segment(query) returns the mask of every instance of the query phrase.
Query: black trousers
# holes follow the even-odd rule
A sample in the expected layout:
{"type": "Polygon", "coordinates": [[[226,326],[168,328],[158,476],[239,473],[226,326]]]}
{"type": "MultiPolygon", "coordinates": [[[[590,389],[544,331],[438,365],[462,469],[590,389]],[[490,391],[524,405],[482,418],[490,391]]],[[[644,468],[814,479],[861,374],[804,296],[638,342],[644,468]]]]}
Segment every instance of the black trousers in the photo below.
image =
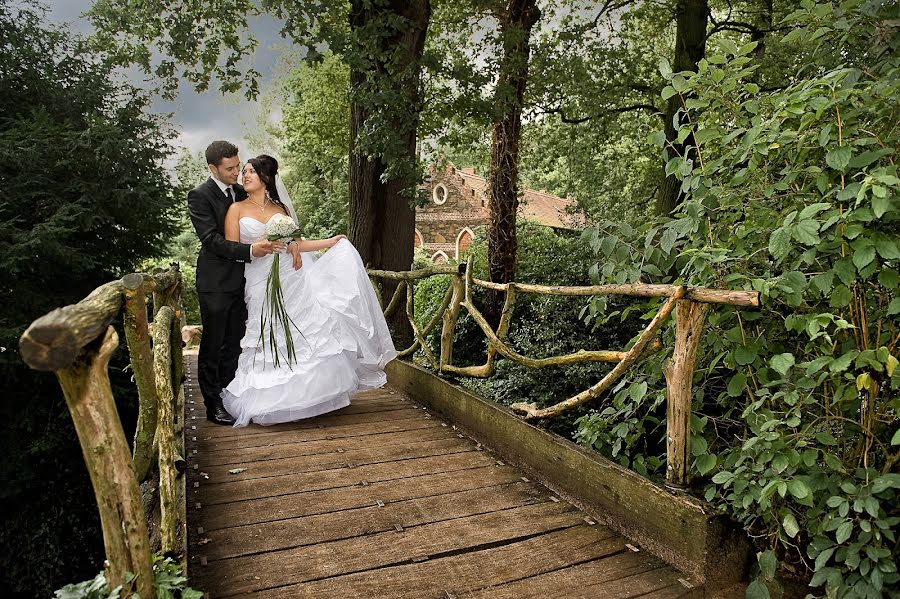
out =
{"type": "Polygon", "coordinates": [[[198,297],[203,329],[198,358],[198,376],[200,389],[207,409],[221,403],[220,393],[234,378],[241,350],[240,342],[245,332],[247,312],[242,289],[232,292],[199,292],[198,297]]]}

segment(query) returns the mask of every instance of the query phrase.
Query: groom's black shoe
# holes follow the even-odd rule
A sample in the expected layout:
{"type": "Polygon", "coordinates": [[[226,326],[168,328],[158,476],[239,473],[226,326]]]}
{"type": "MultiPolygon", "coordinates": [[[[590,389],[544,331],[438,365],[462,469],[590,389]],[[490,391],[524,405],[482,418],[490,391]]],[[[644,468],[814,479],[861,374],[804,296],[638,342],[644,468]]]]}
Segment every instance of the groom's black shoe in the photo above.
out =
{"type": "Polygon", "coordinates": [[[207,408],[207,419],[211,422],[222,425],[232,425],[235,423],[235,419],[227,412],[221,403],[218,403],[213,406],[207,408]]]}

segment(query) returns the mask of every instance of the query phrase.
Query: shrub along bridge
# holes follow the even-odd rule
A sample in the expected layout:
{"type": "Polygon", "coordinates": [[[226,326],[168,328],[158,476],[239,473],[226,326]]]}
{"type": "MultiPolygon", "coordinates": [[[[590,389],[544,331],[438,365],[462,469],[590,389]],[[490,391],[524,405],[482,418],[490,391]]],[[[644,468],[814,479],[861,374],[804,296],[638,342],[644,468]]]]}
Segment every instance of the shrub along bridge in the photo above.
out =
{"type": "Polygon", "coordinates": [[[741,595],[749,548],[741,535],[705,504],[676,490],[685,484],[695,355],[707,312],[712,305],[758,306],[758,293],[647,284],[559,287],[480,281],[465,264],[405,272],[369,271],[377,291],[386,279],[395,290],[383,310],[389,315],[404,303],[415,339],[401,359],[421,351],[431,371],[399,359],[388,365],[389,387],[358,395],[351,406],[311,420],[269,427],[223,428],[206,422],[196,379],[196,356],[182,353],[181,277],[177,267],[153,275],[133,274],[100,287],[77,304],[60,308],[35,321],[21,337],[21,355],[33,369],[56,372],[68,403],[97,499],[108,562],[107,580],[148,598],[155,595],[151,561],[153,551],[181,560],[193,585],[214,597],[258,593],[270,597],[660,597],[741,595]],[[601,397],[630,366],[661,347],[658,331],[674,313],[676,344],[665,371],[668,389],[666,489],[532,424],[601,397]],[[520,355],[505,342],[518,293],[588,296],[599,294],[667,298],[627,351],[587,350],[543,359],[520,355]],[[434,373],[489,378],[500,356],[534,369],[593,360],[616,364],[600,382],[547,408],[522,401],[508,409],[465,392],[434,373]],[[141,406],[133,448],[129,450],[110,387],[107,364],[119,341],[111,323],[121,317],[141,406]],[[453,365],[453,332],[463,307],[488,338],[487,361],[479,367],[453,365]],[[450,275],[453,280],[436,313],[423,325],[413,318],[414,284],[435,275],[450,275]],[[471,300],[475,287],[506,293],[498,329],[493,330],[471,300]],[[425,338],[442,326],[437,357],[425,338]]]}

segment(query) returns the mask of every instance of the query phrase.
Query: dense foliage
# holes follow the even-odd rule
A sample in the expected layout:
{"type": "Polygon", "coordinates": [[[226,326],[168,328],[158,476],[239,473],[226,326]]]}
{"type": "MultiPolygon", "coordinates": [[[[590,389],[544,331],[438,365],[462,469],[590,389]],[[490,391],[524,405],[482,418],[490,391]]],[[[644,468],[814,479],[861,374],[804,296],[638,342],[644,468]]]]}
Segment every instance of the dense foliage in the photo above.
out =
{"type": "MultiPolygon", "coordinates": [[[[784,44],[803,39],[812,44],[808,68],[782,89],[764,92],[756,81],[755,44],[721,43],[721,51],[702,60],[698,73],[674,73],[663,63],[660,70],[669,83],[661,94],[680,96],[686,118],[678,136],[697,140],[697,162],[670,153],[666,168],[677,175],[688,198],[675,217],[635,226],[607,223],[588,232],[588,239],[601,258],[595,273],[602,281],[684,281],[696,285],[753,289],[762,292],[763,308],[756,311],[715,308],[708,319],[696,382],[693,454],[694,487],[743,523],[758,544],[759,577],[747,592],[752,597],[765,597],[780,565],[782,575],[808,580],[813,592],[844,597],[878,597],[899,591],[895,559],[900,525],[899,369],[900,309],[898,274],[900,215],[897,159],[900,86],[897,29],[887,19],[896,6],[854,1],[838,6],[808,3],[791,15],[784,44]],[[838,63],[831,48],[847,48],[838,63]]],[[[659,417],[664,388],[660,357],[649,360],[615,396],[609,406],[580,420],[580,440],[627,464],[639,459],[644,420],[659,417]]],[[[593,303],[590,319],[603,322],[611,318],[602,302],[593,303]]]]}
{"type": "MultiPolygon", "coordinates": [[[[0,0],[0,154],[3,164],[0,203],[0,294],[4,298],[0,319],[0,379],[3,383],[2,423],[2,517],[0,535],[3,567],[0,584],[7,596],[46,596],[62,583],[94,572],[102,560],[103,549],[94,499],[69,415],[56,380],[51,374],[29,371],[21,361],[17,350],[19,337],[31,320],[56,307],[79,300],[98,285],[133,270],[143,258],[161,254],[164,240],[172,230],[174,195],[170,183],[158,174],[168,153],[166,128],[145,112],[147,99],[127,86],[116,84],[113,75],[80,41],[63,30],[45,25],[43,12],[29,4],[0,0]]],[[[130,385],[120,350],[111,368],[115,384],[130,385]]],[[[121,414],[127,426],[135,416],[127,395],[122,395],[121,414]]]]}

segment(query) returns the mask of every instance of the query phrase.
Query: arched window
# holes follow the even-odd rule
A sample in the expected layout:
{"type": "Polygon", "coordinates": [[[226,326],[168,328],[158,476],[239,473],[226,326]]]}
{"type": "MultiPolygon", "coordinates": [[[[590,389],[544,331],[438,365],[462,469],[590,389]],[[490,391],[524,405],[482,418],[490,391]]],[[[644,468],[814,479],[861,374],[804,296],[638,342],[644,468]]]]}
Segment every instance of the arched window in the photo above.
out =
{"type": "Polygon", "coordinates": [[[442,251],[439,251],[432,255],[431,259],[434,264],[443,264],[449,262],[449,258],[446,253],[442,251]]]}
{"type": "Polygon", "coordinates": [[[422,235],[417,228],[414,235],[414,247],[417,248],[424,246],[424,239],[422,235]]]}
{"type": "Polygon", "coordinates": [[[456,239],[456,259],[459,260],[465,256],[473,240],[474,236],[473,232],[467,226],[464,229],[460,231],[456,239]]]}

